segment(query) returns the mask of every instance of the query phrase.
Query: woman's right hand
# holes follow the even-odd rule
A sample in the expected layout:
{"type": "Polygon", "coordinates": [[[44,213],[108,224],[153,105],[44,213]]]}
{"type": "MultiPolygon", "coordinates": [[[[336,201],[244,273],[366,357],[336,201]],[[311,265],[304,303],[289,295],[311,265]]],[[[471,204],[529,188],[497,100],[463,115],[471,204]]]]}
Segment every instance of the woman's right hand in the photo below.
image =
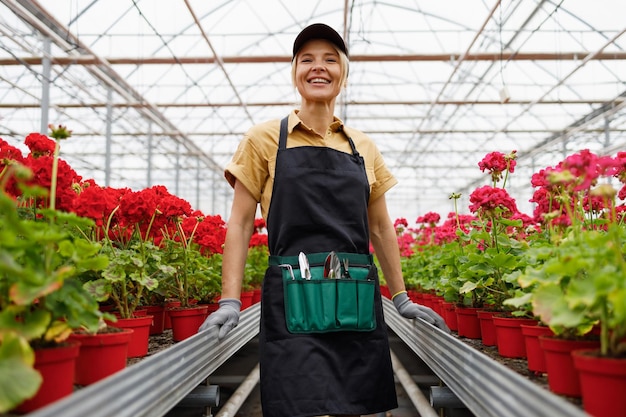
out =
{"type": "Polygon", "coordinates": [[[226,298],[218,301],[219,305],[219,309],[210,314],[200,327],[198,332],[201,332],[215,326],[219,327],[218,339],[220,340],[224,338],[232,329],[238,325],[240,315],[241,301],[233,298],[226,298]]]}

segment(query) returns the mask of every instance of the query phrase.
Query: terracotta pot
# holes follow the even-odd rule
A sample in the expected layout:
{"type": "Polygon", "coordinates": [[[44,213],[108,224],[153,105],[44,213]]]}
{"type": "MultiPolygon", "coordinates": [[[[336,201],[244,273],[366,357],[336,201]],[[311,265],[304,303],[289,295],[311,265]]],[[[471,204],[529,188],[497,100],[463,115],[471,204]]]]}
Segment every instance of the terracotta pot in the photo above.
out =
{"type": "Polygon", "coordinates": [[[495,315],[493,317],[493,321],[496,331],[496,336],[498,349],[498,353],[503,357],[516,358],[526,358],[526,351],[524,337],[520,326],[523,324],[528,325],[537,324],[537,320],[533,319],[514,317],[502,317],[495,315]]]}
{"type": "Polygon", "coordinates": [[[153,320],[151,325],[149,335],[155,335],[162,334],[164,330],[165,320],[165,307],[162,305],[151,305],[146,307],[147,315],[153,315],[153,320]]]}
{"type": "Polygon", "coordinates": [[[496,329],[493,320],[493,314],[499,314],[502,312],[494,311],[481,310],[477,312],[478,320],[479,318],[481,337],[483,345],[488,346],[497,346],[497,340],[496,329]]]}
{"type": "Polygon", "coordinates": [[[544,351],[547,368],[548,380],[550,390],[555,393],[575,397],[581,397],[581,392],[578,372],[576,371],[571,353],[572,351],[580,349],[595,348],[599,347],[599,341],[595,340],[572,340],[562,339],[555,336],[540,336],[539,339],[541,347],[544,351]]]}
{"type": "Polygon", "coordinates": [[[443,313],[443,317],[447,324],[449,328],[453,331],[457,331],[458,327],[456,311],[455,312],[456,307],[454,303],[446,302],[444,301],[442,304],[443,313]]]}
{"type": "Polygon", "coordinates": [[[584,410],[595,417],[626,416],[626,359],[606,358],[598,357],[599,350],[594,349],[572,351],[572,357],[579,376],[583,406],[584,410]]]}
{"type": "Polygon", "coordinates": [[[174,341],[180,341],[192,336],[195,335],[205,319],[207,315],[207,305],[200,305],[187,308],[183,308],[173,309],[169,311],[172,323],[172,337],[174,341]]]}
{"type": "Polygon", "coordinates": [[[41,374],[43,381],[38,391],[33,398],[27,400],[17,407],[16,411],[21,414],[30,412],[43,407],[49,404],[69,395],[73,392],[75,366],[77,356],[78,358],[80,343],[73,341],[54,347],[38,349],[35,350],[35,360],[34,369],[41,374]]]}
{"type": "Polygon", "coordinates": [[[552,331],[549,327],[541,325],[526,325],[522,324],[521,329],[524,336],[524,341],[526,349],[527,359],[527,366],[530,371],[536,372],[545,373],[547,370],[544,352],[540,345],[539,336],[550,336],[554,335],[552,331]]]}
{"type": "Polygon", "coordinates": [[[127,359],[128,347],[134,329],[119,329],[119,331],[115,331],[104,333],[91,334],[75,333],[70,336],[70,340],[76,341],[80,343],[80,350],[79,355],[76,361],[74,382],[79,385],[88,385],[100,380],[125,368],[127,359]]]}
{"type": "Polygon", "coordinates": [[[458,329],[458,335],[462,337],[466,337],[472,339],[481,339],[481,334],[480,323],[477,314],[479,308],[469,307],[457,307],[456,309],[458,329]]]}
{"type": "Polygon", "coordinates": [[[129,358],[140,357],[146,356],[148,352],[150,329],[152,323],[153,317],[152,315],[148,315],[126,319],[119,319],[114,323],[109,323],[109,325],[120,328],[133,329],[134,331],[130,339],[127,353],[129,358]]]}

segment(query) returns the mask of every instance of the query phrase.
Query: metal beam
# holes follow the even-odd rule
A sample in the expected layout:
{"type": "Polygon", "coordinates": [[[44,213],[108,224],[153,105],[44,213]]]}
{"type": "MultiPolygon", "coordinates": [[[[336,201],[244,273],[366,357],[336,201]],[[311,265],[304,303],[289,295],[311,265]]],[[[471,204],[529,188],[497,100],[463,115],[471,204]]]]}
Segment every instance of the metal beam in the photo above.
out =
{"type": "MultiPolygon", "coordinates": [[[[626,60],[626,51],[603,52],[598,54],[594,54],[588,51],[573,51],[571,52],[518,52],[514,53],[472,52],[464,55],[460,53],[442,54],[409,54],[391,55],[387,54],[369,55],[351,55],[350,62],[441,62],[458,61],[462,56],[464,61],[485,61],[489,62],[506,61],[577,61],[585,59],[598,60],[626,60]]],[[[143,58],[127,57],[111,57],[103,58],[93,55],[83,55],[74,57],[50,57],[52,65],[99,65],[105,63],[112,65],[199,65],[216,64],[220,61],[226,64],[291,63],[291,56],[275,55],[253,56],[235,56],[218,58],[209,56],[195,57],[147,57],[143,58]]],[[[19,65],[41,65],[44,58],[37,56],[11,58],[7,57],[0,59],[0,66],[19,65]]]]}
{"type": "MultiPolygon", "coordinates": [[[[597,99],[555,100],[545,100],[535,103],[530,100],[510,100],[504,103],[498,100],[440,100],[435,104],[460,106],[469,105],[526,105],[530,104],[543,105],[583,105],[604,104],[611,102],[616,104],[624,102],[624,98],[597,99]]],[[[241,104],[237,102],[208,103],[204,102],[188,103],[183,103],[163,102],[163,103],[150,103],[157,108],[198,108],[241,107],[241,104]]],[[[434,104],[429,100],[422,100],[400,101],[394,100],[382,101],[363,101],[351,100],[346,103],[352,106],[376,106],[380,105],[415,106],[422,106],[434,104]]],[[[59,108],[97,108],[106,107],[108,103],[98,102],[92,103],[64,103],[52,104],[51,106],[59,108]]],[[[293,102],[285,101],[283,102],[247,102],[245,107],[257,107],[278,106],[293,107],[293,102]]],[[[0,103],[0,108],[37,108],[42,107],[40,103],[6,103],[0,103]]],[[[147,107],[148,103],[138,103],[113,103],[111,107],[118,108],[140,108],[147,107]]]]}

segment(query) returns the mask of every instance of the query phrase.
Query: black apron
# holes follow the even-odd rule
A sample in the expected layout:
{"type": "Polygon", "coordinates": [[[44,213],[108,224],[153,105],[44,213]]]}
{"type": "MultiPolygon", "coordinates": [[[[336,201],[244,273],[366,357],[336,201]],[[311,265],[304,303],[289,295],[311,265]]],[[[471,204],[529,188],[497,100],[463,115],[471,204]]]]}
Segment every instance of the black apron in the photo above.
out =
{"type": "MultiPolygon", "coordinates": [[[[279,266],[269,266],[264,279],[262,291],[260,337],[260,372],[263,415],[269,417],[298,417],[343,414],[363,415],[383,412],[397,407],[397,400],[378,280],[376,275],[375,304],[377,328],[369,332],[355,332],[347,331],[316,334],[293,334],[288,332],[285,322],[282,273],[279,266]]],[[[270,255],[293,256],[300,252],[309,253],[334,251],[369,254],[368,204],[369,188],[363,159],[357,152],[352,139],[346,135],[352,150],[351,154],[324,147],[303,146],[287,149],[287,117],[281,123],[281,132],[277,154],[274,185],[267,222],[270,255]]]]}

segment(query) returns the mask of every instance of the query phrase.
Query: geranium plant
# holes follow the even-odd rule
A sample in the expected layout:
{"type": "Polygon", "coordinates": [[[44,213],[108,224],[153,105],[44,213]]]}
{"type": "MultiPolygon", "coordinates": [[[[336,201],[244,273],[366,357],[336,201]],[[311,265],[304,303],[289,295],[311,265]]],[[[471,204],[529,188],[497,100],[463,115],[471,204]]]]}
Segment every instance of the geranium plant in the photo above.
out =
{"type": "MultiPolygon", "coordinates": [[[[459,236],[464,243],[465,256],[458,267],[459,279],[465,281],[458,291],[462,293],[472,293],[477,308],[488,305],[497,310],[505,310],[504,300],[511,298],[519,286],[515,279],[510,278],[517,272],[525,268],[523,253],[528,247],[526,230],[533,223],[531,218],[519,212],[514,198],[510,196],[505,187],[509,174],[514,172],[516,164],[516,151],[506,155],[499,152],[488,153],[478,164],[481,170],[489,172],[493,184],[477,188],[470,196],[469,210],[477,216],[477,220],[473,222],[471,230],[459,236]],[[497,185],[502,180],[502,187],[497,185]]],[[[525,315],[526,309],[510,312],[515,315],[525,315]]]]}
{"type": "MultiPolygon", "coordinates": [[[[626,185],[618,193],[609,182],[616,177],[622,184],[626,183],[626,152],[620,152],[615,158],[598,156],[585,150],[568,157],[556,166],[541,171],[533,176],[533,184],[538,188],[533,198],[538,203],[535,215],[541,218],[552,243],[534,248],[527,254],[530,265],[519,277],[520,285],[533,289],[528,298],[532,303],[534,313],[553,329],[556,334],[565,337],[574,337],[587,334],[596,326],[600,327],[601,355],[615,357],[626,354],[626,345],[623,341],[626,336],[626,262],[624,258],[626,251],[626,229],[624,222],[625,206],[616,204],[616,199],[626,199],[626,185]]],[[[514,298],[511,303],[519,302],[514,298]]]]}
{"type": "Polygon", "coordinates": [[[213,301],[220,292],[221,262],[222,245],[206,245],[212,237],[214,242],[218,242],[219,237],[225,235],[224,222],[220,216],[202,216],[199,212],[189,216],[179,216],[171,220],[177,229],[173,233],[164,228],[163,233],[165,237],[162,243],[165,254],[164,262],[175,269],[174,274],[164,281],[165,289],[164,294],[169,297],[174,297],[180,301],[180,307],[185,308],[189,307],[191,300],[207,302],[213,301]],[[199,242],[205,242],[203,246],[199,242]]]}
{"type": "Polygon", "coordinates": [[[98,256],[100,245],[78,236],[75,230],[92,226],[92,221],[61,210],[72,198],[56,185],[69,179],[78,180],[68,166],[58,159],[59,149],[58,140],[68,137],[69,133],[63,126],[52,129],[54,141],[43,135],[31,134],[25,140],[31,151],[24,159],[19,151],[0,139],[0,412],[9,410],[37,392],[41,383],[41,377],[32,367],[34,363],[34,349],[61,343],[76,329],[83,328],[96,331],[103,317],[97,303],[83,288],[77,277],[85,272],[102,270],[107,264],[107,257],[98,256]],[[57,196],[62,196],[57,205],[57,196]]]}
{"type": "Polygon", "coordinates": [[[255,229],[250,239],[248,253],[246,260],[243,285],[245,290],[252,290],[260,288],[268,265],[268,257],[269,253],[268,244],[268,238],[266,230],[266,225],[263,218],[255,219],[254,225],[255,229]]]}

